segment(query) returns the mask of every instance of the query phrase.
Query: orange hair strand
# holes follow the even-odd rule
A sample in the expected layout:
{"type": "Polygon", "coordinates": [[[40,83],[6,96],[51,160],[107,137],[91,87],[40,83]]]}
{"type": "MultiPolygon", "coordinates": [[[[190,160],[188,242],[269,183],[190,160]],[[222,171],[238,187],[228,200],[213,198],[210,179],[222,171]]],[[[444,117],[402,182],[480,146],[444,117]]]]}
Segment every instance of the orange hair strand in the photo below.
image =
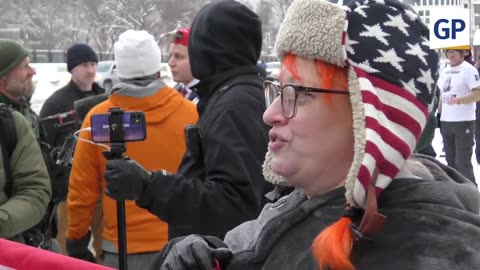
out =
{"type": "MultiPolygon", "coordinates": [[[[332,64],[326,63],[319,60],[314,60],[316,72],[322,81],[322,87],[326,89],[337,90],[334,88],[348,89],[348,82],[347,73],[345,69],[332,64]]],[[[296,80],[303,83],[302,79],[296,68],[296,60],[298,56],[291,54],[287,54],[283,60],[282,64],[290,73],[294,78],[296,80]]],[[[324,93],[326,94],[322,94],[327,98],[328,104],[333,106],[332,98],[333,94],[324,93]]],[[[283,72],[278,76],[281,78],[283,72]]]]}
{"type": "Polygon", "coordinates": [[[312,251],[314,258],[321,270],[355,270],[355,268],[349,259],[353,244],[353,237],[349,227],[352,222],[350,218],[346,217],[342,217],[341,219],[324,230],[317,236],[312,245],[312,251]]]}

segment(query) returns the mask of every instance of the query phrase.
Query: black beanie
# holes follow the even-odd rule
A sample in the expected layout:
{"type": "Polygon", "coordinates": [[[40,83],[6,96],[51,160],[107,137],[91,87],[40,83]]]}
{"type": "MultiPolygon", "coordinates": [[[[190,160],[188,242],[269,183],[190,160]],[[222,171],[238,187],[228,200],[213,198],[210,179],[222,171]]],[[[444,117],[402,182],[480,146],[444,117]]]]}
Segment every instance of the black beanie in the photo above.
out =
{"type": "Polygon", "coordinates": [[[78,43],[69,48],[67,52],[67,68],[70,73],[72,69],[78,65],[88,62],[94,62],[98,63],[98,59],[96,54],[92,48],[89,45],[81,43],[78,43]]]}

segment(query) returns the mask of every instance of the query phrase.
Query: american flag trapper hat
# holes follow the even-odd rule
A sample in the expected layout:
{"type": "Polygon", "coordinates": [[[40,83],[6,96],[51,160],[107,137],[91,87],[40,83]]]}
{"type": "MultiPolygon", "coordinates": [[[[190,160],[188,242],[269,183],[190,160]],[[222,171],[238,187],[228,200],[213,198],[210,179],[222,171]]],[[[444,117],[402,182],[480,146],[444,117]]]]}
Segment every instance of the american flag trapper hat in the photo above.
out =
{"type": "MultiPolygon", "coordinates": [[[[322,0],[296,0],[291,5],[277,35],[276,49],[281,60],[288,52],[308,59],[316,59],[348,69],[349,90],[353,114],[354,144],[354,158],[346,179],[346,195],[348,203],[357,207],[365,208],[368,190],[374,190],[376,197],[392,182],[411,154],[426,124],[429,114],[435,107],[435,84],[438,74],[438,54],[429,48],[428,30],[419,17],[408,5],[395,0],[347,0],[334,3],[322,0]]],[[[283,181],[271,171],[269,162],[271,154],[267,153],[264,171],[266,179],[280,185],[283,181]]]]}

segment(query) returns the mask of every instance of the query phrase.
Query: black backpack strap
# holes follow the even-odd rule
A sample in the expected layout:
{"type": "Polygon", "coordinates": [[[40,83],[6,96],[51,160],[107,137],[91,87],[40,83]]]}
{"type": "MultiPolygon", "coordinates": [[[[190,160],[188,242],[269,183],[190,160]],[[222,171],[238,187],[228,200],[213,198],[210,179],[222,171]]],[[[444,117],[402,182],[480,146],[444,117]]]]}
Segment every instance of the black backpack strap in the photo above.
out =
{"type": "Polygon", "coordinates": [[[0,144],[2,152],[3,160],[3,164],[6,178],[5,187],[5,192],[9,198],[12,196],[12,192],[13,176],[12,171],[10,165],[10,158],[16,146],[17,142],[16,131],[11,109],[4,104],[0,104],[0,130],[8,132],[1,132],[0,137],[0,144]]]}

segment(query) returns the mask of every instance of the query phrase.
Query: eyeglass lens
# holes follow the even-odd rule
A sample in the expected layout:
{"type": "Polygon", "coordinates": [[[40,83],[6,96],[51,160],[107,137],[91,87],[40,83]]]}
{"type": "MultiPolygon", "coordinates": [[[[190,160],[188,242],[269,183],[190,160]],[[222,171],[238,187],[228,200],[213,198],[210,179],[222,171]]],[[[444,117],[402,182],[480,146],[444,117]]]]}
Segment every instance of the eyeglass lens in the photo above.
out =
{"type": "Polygon", "coordinates": [[[274,101],[278,97],[279,93],[281,96],[281,101],[282,111],[285,117],[290,118],[294,116],[295,110],[295,102],[296,96],[294,87],[288,85],[283,87],[283,90],[281,90],[281,95],[280,92],[280,86],[270,83],[266,83],[264,91],[265,95],[266,106],[269,107],[274,101]]]}
{"type": "Polygon", "coordinates": [[[282,96],[281,95],[282,106],[282,110],[285,117],[289,118],[293,117],[295,109],[295,101],[296,99],[295,88],[291,86],[287,85],[288,86],[283,87],[282,96]]]}
{"type": "Polygon", "coordinates": [[[275,99],[279,94],[278,92],[278,88],[274,85],[270,83],[266,83],[264,89],[266,106],[268,107],[272,104],[275,99]]]}

